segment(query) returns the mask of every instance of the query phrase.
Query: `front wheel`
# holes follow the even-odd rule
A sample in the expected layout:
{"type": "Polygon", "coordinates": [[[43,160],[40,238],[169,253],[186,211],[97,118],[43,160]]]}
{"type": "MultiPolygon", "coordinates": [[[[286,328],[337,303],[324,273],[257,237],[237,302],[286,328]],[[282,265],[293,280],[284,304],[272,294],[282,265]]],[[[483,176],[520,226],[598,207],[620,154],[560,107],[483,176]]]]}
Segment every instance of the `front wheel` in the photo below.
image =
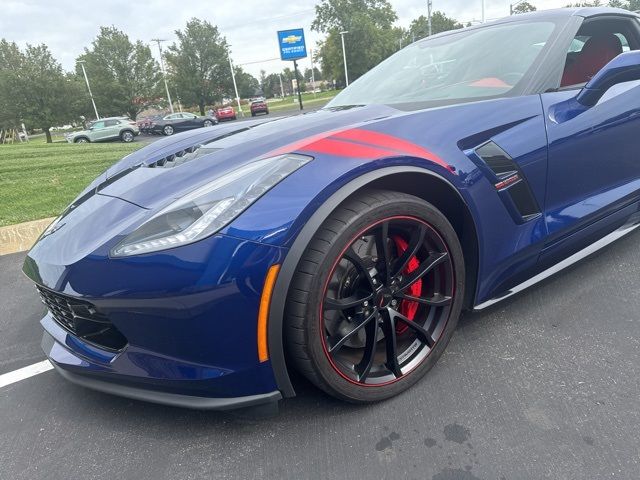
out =
{"type": "Polygon", "coordinates": [[[170,125],[166,125],[163,129],[163,134],[167,136],[171,136],[174,132],[174,128],[170,125]]]}
{"type": "Polygon", "coordinates": [[[287,301],[285,335],[290,356],[298,370],[319,387],[334,396],[351,402],[368,403],[392,397],[410,387],[432,368],[450,340],[460,315],[464,293],[464,261],[461,247],[454,229],[441,212],[419,198],[395,192],[372,191],[346,202],[329,216],[307,247],[294,275],[287,301]]]}
{"type": "Polygon", "coordinates": [[[210,120],[205,120],[203,123],[203,127],[209,127],[213,126],[213,122],[210,120]]]}

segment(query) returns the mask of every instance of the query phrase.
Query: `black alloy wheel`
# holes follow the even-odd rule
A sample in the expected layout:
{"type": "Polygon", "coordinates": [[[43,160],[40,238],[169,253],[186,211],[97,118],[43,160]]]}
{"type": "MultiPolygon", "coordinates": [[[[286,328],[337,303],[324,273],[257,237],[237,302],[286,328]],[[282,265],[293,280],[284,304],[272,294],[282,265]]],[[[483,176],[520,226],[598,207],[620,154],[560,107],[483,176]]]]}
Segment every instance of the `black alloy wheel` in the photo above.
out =
{"type": "Polygon", "coordinates": [[[445,217],[431,205],[413,196],[392,192],[376,191],[346,202],[329,217],[310,244],[294,276],[287,304],[287,341],[290,354],[298,369],[317,385],[334,396],[356,402],[369,402],[391,397],[412,385],[432,367],[448,343],[460,313],[464,288],[464,264],[461,248],[455,232],[445,217]]]}

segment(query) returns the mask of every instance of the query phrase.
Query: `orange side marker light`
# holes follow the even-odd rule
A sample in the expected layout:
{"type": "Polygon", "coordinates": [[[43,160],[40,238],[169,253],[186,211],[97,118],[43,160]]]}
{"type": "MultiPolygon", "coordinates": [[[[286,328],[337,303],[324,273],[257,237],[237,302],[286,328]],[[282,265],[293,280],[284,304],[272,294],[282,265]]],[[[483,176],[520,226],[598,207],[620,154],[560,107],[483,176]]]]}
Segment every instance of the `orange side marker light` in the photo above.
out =
{"type": "Polygon", "coordinates": [[[258,320],[257,342],[258,352],[258,358],[261,363],[266,361],[269,359],[267,339],[267,328],[268,318],[272,296],[280,266],[276,264],[271,266],[268,271],[266,277],[260,301],[258,320]]]}

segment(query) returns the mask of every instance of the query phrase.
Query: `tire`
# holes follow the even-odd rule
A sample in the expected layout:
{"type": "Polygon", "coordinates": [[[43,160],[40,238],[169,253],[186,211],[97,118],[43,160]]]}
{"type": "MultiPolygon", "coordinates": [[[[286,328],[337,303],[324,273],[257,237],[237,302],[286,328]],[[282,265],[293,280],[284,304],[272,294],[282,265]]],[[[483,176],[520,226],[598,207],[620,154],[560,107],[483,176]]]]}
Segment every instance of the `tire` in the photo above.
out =
{"type": "Polygon", "coordinates": [[[80,137],[76,139],[75,138],[74,143],[90,143],[89,139],[86,137],[80,137]]]}
{"type": "Polygon", "coordinates": [[[209,127],[213,126],[213,122],[210,120],[205,120],[203,123],[203,127],[209,127]]]}
{"type": "Polygon", "coordinates": [[[169,136],[173,135],[174,131],[174,128],[170,125],[166,125],[165,127],[164,125],[162,132],[165,136],[169,136]]]}
{"type": "Polygon", "coordinates": [[[463,253],[455,231],[444,215],[432,205],[414,196],[395,192],[375,190],[363,193],[346,201],[329,216],[312,239],[301,259],[292,280],[285,309],[285,340],[289,358],[295,368],[318,387],[333,396],[354,403],[370,403],[393,397],[413,385],[433,367],[445,349],[456,327],[464,296],[465,276],[463,253]],[[422,304],[398,297],[407,293],[430,303],[422,304]],[[353,308],[335,305],[348,297],[352,306],[368,298],[353,308]],[[378,245],[386,245],[387,254],[378,254],[378,245]],[[382,256],[391,260],[387,264],[382,256]]]}
{"type": "Polygon", "coordinates": [[[256,113],[255,112],[251,112],[251,116],[254,117],[256,116],[256,113]]]}
{"type": "Polygon", "coordinates": [[[126,143],[130,143],[134,141],[135,137],[134,133],[133,132],[129,130],[124,130],[126,131],[121,132],[120,137],[121,141],[126,143]]]}

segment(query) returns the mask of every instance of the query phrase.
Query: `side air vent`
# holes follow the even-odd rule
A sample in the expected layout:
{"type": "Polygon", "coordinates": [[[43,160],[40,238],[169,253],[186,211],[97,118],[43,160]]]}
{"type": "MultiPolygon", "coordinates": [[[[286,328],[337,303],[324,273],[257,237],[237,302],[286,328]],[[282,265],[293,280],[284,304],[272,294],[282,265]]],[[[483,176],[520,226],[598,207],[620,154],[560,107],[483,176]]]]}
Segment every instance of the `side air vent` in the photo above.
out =
{"type": "Polygon", "coordinates": [[[537,217],[541,212],[536,200],[526,179],[516,162],[501,148],[492,140],[475,149],[475,153],[486,165],[494,176],[494,186],[517,222],[522,223],[537,217]]]}

